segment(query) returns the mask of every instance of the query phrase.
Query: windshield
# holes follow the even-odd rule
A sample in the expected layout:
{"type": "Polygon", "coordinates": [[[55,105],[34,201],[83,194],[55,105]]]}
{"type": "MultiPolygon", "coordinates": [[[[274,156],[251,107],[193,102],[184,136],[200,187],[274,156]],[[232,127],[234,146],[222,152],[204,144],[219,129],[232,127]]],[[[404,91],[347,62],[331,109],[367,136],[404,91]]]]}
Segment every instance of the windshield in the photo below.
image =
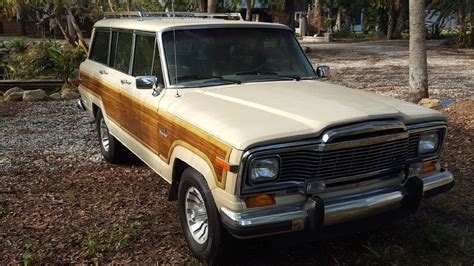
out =
{"type": "Polygon", "coordinates": [[[247,82],[277,80],[285,80],[311,78],[315,75],[312,67],[300,48],[296,39],[291,31],[282,29],[256,28],[227,28],[223,29],[203,29],[179,30],[175,31],[176,45],[174,41],[174,35],[173,31],[163,33],[163,41],[170,81],[171,85],[178,85],[188,87],[195,87],[247,82]],[[176,58],[174,52],[176,46],[176,58]],[[176,72],[178,78],[176,83],[176,72]]]}

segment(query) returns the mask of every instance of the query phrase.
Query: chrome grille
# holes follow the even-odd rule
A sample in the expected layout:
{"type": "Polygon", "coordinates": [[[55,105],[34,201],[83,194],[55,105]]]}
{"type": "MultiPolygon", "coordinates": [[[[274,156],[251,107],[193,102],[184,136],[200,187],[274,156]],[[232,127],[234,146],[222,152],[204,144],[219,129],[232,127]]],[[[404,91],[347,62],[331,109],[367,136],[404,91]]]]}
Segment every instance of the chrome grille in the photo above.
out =
{"type": "Polygon", "coordinates": [[[389,169],[392,170],[402,170],[407,159],[409,142],[408,138],[388,142],[346,149],[330,151],[305,150],[285,152],[279,153],[281,160],[281,167],[280,180],[294,180],[317,179],[328,180],[341,178],[345,177],[362,175],[389,169]]]}
{"type": "Polygon", "coordinates": [[[304,191],[307,180],[324,180],[328,189],[343,190],[350,187],[370,185],[380,181],[403,178],[403,170],[407,164],[422,159],[418,154],[418,144],[420,135],[428,130],[440,130],[442,140],[446,134],[446,127],[445,122],[433,122],[406,126],[402,123],[397,121],[373,121],[327,129],[318,139],[304,139],[299,141],[252,148],[243,155],[243,166],[239,174],[243,177],[241,185],[241,194],[246,195],[278,190],[295,191],[304,191]],[[262,156],[274,156],[279,155],[281,162],[279,179],[275,182],[265,183],[256,185],[248,183],[248,162],[262,156]]]}
{"type": "Polygon", "coordinates": [[[418,147],[419,139],[421,132],[414,132],[416,133],[411,133],[410,136],[408,150],[408,158],[409,160],[418,158],[418,147]]]}

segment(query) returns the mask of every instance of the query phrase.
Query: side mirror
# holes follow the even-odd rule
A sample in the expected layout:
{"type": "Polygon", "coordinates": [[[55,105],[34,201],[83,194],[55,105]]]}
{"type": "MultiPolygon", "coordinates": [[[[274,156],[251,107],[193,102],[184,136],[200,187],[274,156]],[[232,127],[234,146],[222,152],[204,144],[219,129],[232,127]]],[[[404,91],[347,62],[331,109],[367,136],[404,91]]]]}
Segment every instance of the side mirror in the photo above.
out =
{"type": "Polygon", "coordinates": [[[157,77],[153,76],[137,76],[136,79],[136,88],[139,89],[151,89],[156,85],[157,81],[157,77]]]}
{"type": "Polygon", "coordinates": [[[330,67],[325,65],[322,65],[317,67],[316,72],[317,77],[321,79],[322,78],[329,77],[330,73],[330,67]]]}
{"type": "Polygon", "coordinates": [[[153,96],[158,96],[164,88],[163,84],[158,83],[158,80],[156,76],[137,76],[136,79],[136,88],[139,89],[153,89],[153,96]]]}

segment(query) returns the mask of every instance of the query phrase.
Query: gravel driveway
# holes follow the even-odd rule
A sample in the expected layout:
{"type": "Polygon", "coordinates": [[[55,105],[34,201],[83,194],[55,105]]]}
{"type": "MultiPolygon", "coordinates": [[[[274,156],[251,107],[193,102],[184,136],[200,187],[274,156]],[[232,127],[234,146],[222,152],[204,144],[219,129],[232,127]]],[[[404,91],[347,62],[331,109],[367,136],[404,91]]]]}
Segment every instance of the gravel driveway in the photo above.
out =
{"type": "MultiPolygon", "coordinates": [[[[178,220],[176,204],[167,202],[167,184],[140,162],[123,165],[112,165],[104,161],[100,154],[93,121],[86,113],[78,111],[72,101],[29,103],[8,103],[0,102],[0,264],[26,262],[48,263],[95,262],[157,262],[177,264],[195,262],[186,246],[178,220]]],[[[472,180],[474,156],[474,101],[460,101],[473,96],[473,51],[452,49],[431,44],[430,57],[431,84],[434,96],[455,98],[459,102],[441,110],[448,115],[450,126],[447,145],[443,153],[443,164],[452,170],[456,177],[457,186],[450,192],[425,202],[417,214],[404,219],[382,224],[368,232],[359,232],[334,239],[298,244],[285,243],[284,237],[277,246],[273,240],[240,242],[232,259],[226,262],[260,264],[424,264],[471,264],[474,260],[474,201],[472,180]]],[[[406,85],[406,42],[375,42],[371,43],[338,43],[317,45],[310,56],[314,62],[329,64],[333,69],[333,82],[359,89],[366,89],[403,98],[406,85]]]]}

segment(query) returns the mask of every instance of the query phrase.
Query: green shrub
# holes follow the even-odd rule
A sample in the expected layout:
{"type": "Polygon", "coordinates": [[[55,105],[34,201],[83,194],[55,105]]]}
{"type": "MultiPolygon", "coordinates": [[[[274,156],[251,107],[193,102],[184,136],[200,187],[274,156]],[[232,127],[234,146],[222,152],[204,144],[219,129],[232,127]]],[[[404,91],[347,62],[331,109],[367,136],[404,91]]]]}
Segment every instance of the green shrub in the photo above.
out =
{"type": "Polygon", "coordinates": [[[54,62],[50,59],[47,48],[59,46],[59,42],[48,40],[42,40],[38,42],[33,41],[26,44],[26,49],[22,51],[18,50],[12,50],[7,58],[10,74],[15,79],[26,79],[37,78],[47,76],[55,76],[54,62]]]}
{"type": "Polygon", "coordinates": [[[72,72],[77,68],[79,64],[83,59],[85,54],[82,48],[78,46],[72,47],[68,45],[65,45],[61,47],[52,47],[48,48],[48,52],[50,59],[54,62],[54,67],[58,72],[58,76],[67,82],[72,72]]]}
{"type": "Polygon", "coordinates": [[[77,67],[84,57],[84,53],[81,48],[72,46],[62,42],[50,40],[42,40],[40,41],[33,41],[26,44],[26,49],[20,52],[19,50],[12,50],[7,58],[10,76],[15,79],[57,78],[61,78],[66,80],[72,72],[77,67]]]}
{"type": "Polygon", "coordinates": [[[27,40],[23,37],[14,37],[10,39],[9,39],[7,43],[7,47],[15,51],[17,51],[21,52],[26,50],[28,45],[27,40]]]}

